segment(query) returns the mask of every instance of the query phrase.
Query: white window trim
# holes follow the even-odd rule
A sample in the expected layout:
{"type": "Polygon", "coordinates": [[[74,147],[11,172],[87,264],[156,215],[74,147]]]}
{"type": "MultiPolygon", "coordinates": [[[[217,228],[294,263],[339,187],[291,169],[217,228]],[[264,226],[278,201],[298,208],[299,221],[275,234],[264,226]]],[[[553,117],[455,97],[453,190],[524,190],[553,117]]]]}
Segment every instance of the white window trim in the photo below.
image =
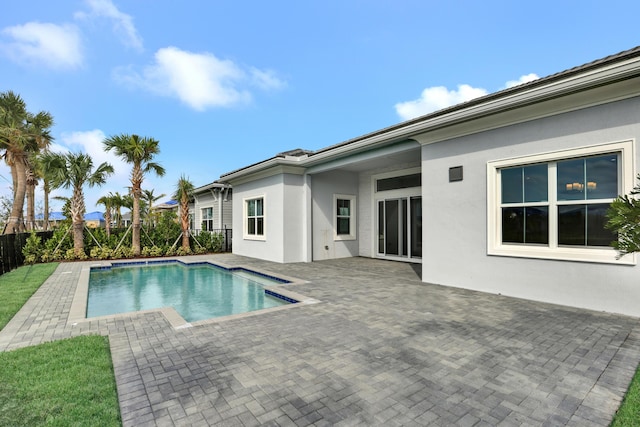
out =
{"type": "Polygon", "coordinates": [[[334,194],[333,199],[333,219],[334,241],[341,241],[356,240],[357,238],[356,216],[357,210],[356,200],[357,196],[353,195],[338,194],[334,194]],[[350,221],[349,234],[337,234],[338,227],[337,220],[337,203],[338,199],[349,200],[350,202],[350,221]]]}
{"type": "MultiPolygon", "coordinates": [[[[487,250],[489,255],[560,260],[631,265],[636,265],[636,257],[633,253],[617,259],[618,252],[612,248],[559,247],[550,242],[549,246],[543,246],[508,244],[503,244],[501,240],[501,211],[499,203],[500,185],[498,170],[504,168],[539,163],[545,163],[569,159],[616,152],[620,154],[619,169],[620,187],[623,194],[628,194],[633,188],[636,174],[634,165],[635,157],[634,152],[635,140],[627,140],[578,148],[507,159],[492,161],[487,163],[487,217],[488,221],[487,250]]],[[[550,230],[555,230],[555,225],[550,223],[550,230]]]]}
{"type": "Polygon", "coordinates": [[[267,228],[266,221],[266,195],[257,195],[254,196],[243,198],[243,239],[247,240],[266,241],[267,228]],[[252,200],[256,200],[261,198],[263,201],[263,234],[261,235],[248,234],[248,219],[247,202],[252,200]]]}

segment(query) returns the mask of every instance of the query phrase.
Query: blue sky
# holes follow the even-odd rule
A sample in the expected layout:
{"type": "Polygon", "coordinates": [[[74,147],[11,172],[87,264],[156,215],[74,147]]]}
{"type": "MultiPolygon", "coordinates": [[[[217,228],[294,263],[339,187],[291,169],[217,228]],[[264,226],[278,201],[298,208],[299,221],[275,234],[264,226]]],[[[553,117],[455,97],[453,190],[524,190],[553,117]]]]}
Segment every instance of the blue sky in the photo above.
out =
{"type": "MultiPolygon", "coordinates": [[[[110,191],[126,193],[130,168],[102,150],[101,140],[110,135],[134,133],[160,140],[161,152],[157,159],[167,170],[165,177],[148,176],[142,187],[170,196],[180,175],[184,174],[197,186],[207,184],[225,173],[293,148],[318,149],[520,82],[545,76],[640,45],[637,18],[640,14],[640,1],[542,1],[534,3],[509,1],[409,1],[347,0],[250,2],[246,1],[142,0],[33,0],[4,4],[0,18],[0,91],[13,90],[24,98],[30,111],[46,110],[54,115],[55,150],[86,151],[97,162],[110,161],[117,171],[105,186],[86,190],[87,211],[98,210],[94,201],[110,191]]],[[[0,167],[0,194],[10,195],[10,174],[5,165],[0,167]]],[[[71,192],[58,190],[57,195],[69,196],[71,192]]],[[[55,211],[62,203],[52,202],[55,211]]]]}

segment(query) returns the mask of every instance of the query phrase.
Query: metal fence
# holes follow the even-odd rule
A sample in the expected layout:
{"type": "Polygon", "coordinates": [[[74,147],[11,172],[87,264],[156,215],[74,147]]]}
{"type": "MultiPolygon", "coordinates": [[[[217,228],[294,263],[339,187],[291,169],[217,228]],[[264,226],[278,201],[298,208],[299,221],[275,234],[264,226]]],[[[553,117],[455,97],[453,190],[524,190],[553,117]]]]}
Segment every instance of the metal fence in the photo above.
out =
{"type": "MultiPolygon", "coordinates": [[[[16,234],[12,234],[0,235],[0,274],[3,274],[23,265],[24,261],[22,250],[25,245],[30,233],[20,233],[16,234]]],[[[232,229],[218,229],[211,232],[223,234],[224,242],[222,248],[222,252],[232,252],[232,229]]],[[[40,231],[35,233],[41,238],[43,243],[53,236],[53,231],[40,231]]]]}
{"type": "MultiPolygon", "coordinates": [[[[0,274],[6,273],[24,264],[24,258],[22,250],[25,245],[30,233],[20,233],[16,234],[12,234],[0,235],[0,274]]],[[[41,238],[43,242],[49,239],[53,236],[53,231],[41,231],[35,233],[41,238]]]]}
{"type": "Polygon", "coordinates": [[[228,229],[221,229],[203,230],[197,229],[191,231],[197,236],[201,232],[205,231],[205,232],[221,234],[225,238],[222,247],[222,252],[232,252],[232,229],[226,228],[228,229]]]}

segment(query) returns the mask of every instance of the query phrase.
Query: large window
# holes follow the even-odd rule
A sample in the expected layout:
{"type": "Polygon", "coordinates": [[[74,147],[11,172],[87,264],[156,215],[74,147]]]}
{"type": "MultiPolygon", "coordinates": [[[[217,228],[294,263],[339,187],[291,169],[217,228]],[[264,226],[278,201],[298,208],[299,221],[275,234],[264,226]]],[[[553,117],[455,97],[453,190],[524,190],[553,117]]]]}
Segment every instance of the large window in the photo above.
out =
{"type": "Polygon", "coordinates": [[[355,215],[356,209],[356,197],[352,195],[336,195],[334,197],[334,234],[335,240],[354,240],[356,237],[356,219],[355,215]]]}
{"type": "Polygon", "coordinates": [[[620,194],[626,193],[633,176],[631,151],[633,146],[631,141],[524,158],[488,163],[489,233],[489,253],[499,255],[522,256],[608,262],[615,259],[615,251],[609,246],[617,236],[605,228],[607,210],[611,202],[620,194]]]}
{"type": "Polygon", "coordinates": [[[264,219],[264,197],[260,197],[258,198],[244,199],[245,219],[244,237],[250,239],[256,239],[263,240],[265,235],[264,219]]]}
{"type": "Polygon", "coordinates": [[[212,231],[214,228],[213,213],[213,209],[214,208],[210,207],[208,208],[204,208],[200,211],[202,211],[202,230],[205,231],[212,231]]]}

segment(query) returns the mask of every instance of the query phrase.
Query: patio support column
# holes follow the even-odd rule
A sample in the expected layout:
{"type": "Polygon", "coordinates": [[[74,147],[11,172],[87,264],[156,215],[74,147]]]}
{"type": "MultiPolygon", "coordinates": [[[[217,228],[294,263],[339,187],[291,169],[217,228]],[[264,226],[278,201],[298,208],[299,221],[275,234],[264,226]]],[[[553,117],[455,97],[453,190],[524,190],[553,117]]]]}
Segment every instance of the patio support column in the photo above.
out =
{"type": "Polygon", "coordinates": [[[303,176],[303,207],[302,211],[303,219],[303,236],[302,240],[303,250],[303,262],[312,262],[312,228],[313,226],[312,209],[311,176],[305,172],[303,176]]]}

